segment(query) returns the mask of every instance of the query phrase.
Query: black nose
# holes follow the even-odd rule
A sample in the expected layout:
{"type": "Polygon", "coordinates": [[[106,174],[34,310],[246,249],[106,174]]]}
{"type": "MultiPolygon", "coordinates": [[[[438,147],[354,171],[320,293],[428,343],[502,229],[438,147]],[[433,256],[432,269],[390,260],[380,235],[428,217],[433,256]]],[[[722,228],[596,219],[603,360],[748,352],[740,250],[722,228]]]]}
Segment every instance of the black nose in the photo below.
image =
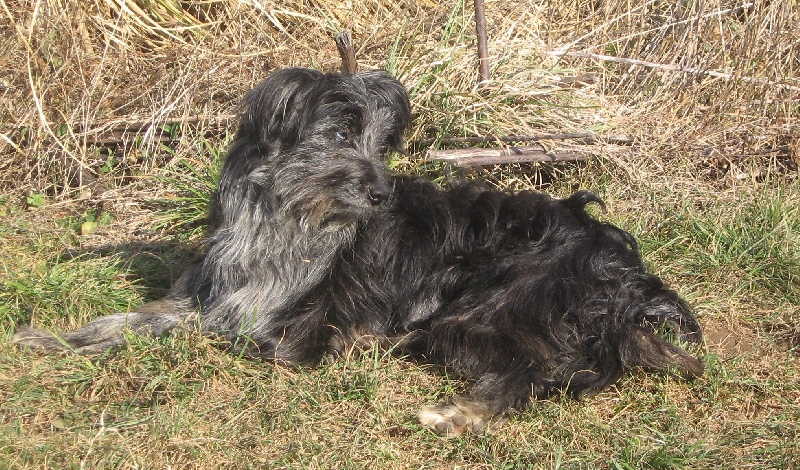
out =
{"type": "Polygon", "coordinates": [[[367,191],[370,202],[373,205],[379,205],[387,199],[388,195],[388,188],[382,184],[370,186],[367,191]]]}

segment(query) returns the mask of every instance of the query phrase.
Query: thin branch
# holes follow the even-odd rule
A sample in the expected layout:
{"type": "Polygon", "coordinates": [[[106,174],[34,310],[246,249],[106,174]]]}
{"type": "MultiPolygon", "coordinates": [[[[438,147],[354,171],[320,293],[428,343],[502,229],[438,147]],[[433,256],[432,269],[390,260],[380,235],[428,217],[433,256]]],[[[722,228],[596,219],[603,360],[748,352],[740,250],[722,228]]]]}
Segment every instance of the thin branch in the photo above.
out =
{"type": "MultiPolygon", "coordinates": [[[[729,13],[733,13],[747,9],[753,6],[755,2],[748,2],[738,6],[726,9],[718,10],[704,14],[698,17],[691,17],[681,20],[668,23],[652,28],[635,32],[631,34],[606,41],[600,44],[591,45],[591,47],[602,47],[626,41],[630,41],[631,39],[667,29],[673,28],[678,25],[695,22],[711,17],[724,15],[729,13]]],[[[561,54],[578,44],[574,41],[560,48],[561,54]]],[[[579,39],[583,39],[589,36],[585,36],[579,39]]]]}
{"type": "Polygon", "coordinates": [[[769,86],[795,91],[800,91],[800,86],[796,86],[765,79],[755,77],[741,76],[716,71],[651,62],[642,60],[603,55],[585,52],[551,52],[550,55],[561,56],[565,55],[573,57],[595,59],[610,62],[620,63],[674,72],[708,76],[728,80],[732,80],[769,86]]]}
{"type": "Polygon", "coordinates": [[[167,127],[178,125],[193,125],[197,127],[202,123],[208,129],[226,129],[230,126],[230,122],[236,119],[238,115],[230,114],[208,115],[202,114],[176,119],[160,121],[153,119],[147,120],[125,119],[110,121],[102,124],[94,123],[87,130],[79,129],[73,130],[76,136],[86,138],[86,143],[93,145],[103,145],[109,137],[113,140],[117,136],[128,134],[138,135],[150,131],[154,126],[167,127]]]}
{"type": "MultiPolygon", "coordinates": [[[[13,147],[14,150],[18,152],[22,152],[22,149],[9,137],[6,134],[0,133],[0,141],[2,141],[13,147]]],[[[0,154],[4,153],[6,149],[2,146],[0,146],[0,154]]]]}
{"type": "Polygon", "coordinates": [[[519,135],[497,136],[492,135],[465,137],[446,136],[440,139],[431,138],[410,142],[415,146],[427,146],[437,142],[440,144],[467,143],[471,144],[499,142],[507,143],[520,142],[535,142],[547,140],[567,140],[571,139],[582,140],[589,143],[602,142],[607,142],[616,144],[629,145],[633,143],[633,138],[623,135],[609,135],[605,136],[586,132],[588,133],[571,133],[528,135],[519,135]]]}
{"type": "MultiPolygon", "coordinates": [[[[238,116],[231,114],[219,114],[217,115],[196,115],[182,118],[160,121],[154,119],[144,120],[131,118],[89,123],[85,126],[78,126],[71,130],[68,136],[58,137],[52,134],[42,142],[47,146],[56,145],[63,149],[67,146],[66,142],[71,140],[80,142],[82,146],[94,146],[102,148],[111,148],[129,145],[134,141],[136,137],[141,137],[150,142],[173,143],[180,140],[171,137],[164,127],[189,126],[203,130],[203,137],[209,137],[223,135],[231,129],[231,124],[238,116]]],[[[0,140],[5,141],[19,151],[21,146],[20,139],[14,139],[4,134],[0,134],[0,140]]]]}
{"type": "Polygon", "coordinates": [[[500,148],[474,148],[451,150],[428,150],[427,159],[448,162],[460,167],[467,166],[475,166],[510,163],[535,162],[578,161],[586,160],[587,156],[580,152],[548,152],[539,147],[507,147],[500,148]]]}
{"type": "Polygon", "coordinates": [[[607,28],[619,21],[631,15],[641,9],[646,9],[651,4],[656,2],[658,0],[650,0],[645,3],[624,12],[620,15],[604,23],[578,38],[560,48],[561,51],[554,54],[559,56],[563,55],[565,51],[569,50],[581,41],[592,36],[598,32],[607,28]]]}

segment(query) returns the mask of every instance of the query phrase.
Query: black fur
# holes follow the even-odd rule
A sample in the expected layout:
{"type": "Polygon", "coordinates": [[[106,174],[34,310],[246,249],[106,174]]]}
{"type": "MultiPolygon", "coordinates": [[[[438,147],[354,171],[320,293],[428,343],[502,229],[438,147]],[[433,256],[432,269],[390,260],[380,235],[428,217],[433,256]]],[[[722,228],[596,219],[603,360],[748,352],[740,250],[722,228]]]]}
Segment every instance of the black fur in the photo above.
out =
{"type": "Polygon", "coordinates": [[[473,384],[466,395],[419,411],[420,422],[439,433],[450,435],[490,427],[511,410],[523,409],[532,399],[563,392],[576,396],[601,390],[630,369],[677,370],[693,377],[702,374],[704,364],[658,334],[669,330],[682,341],[698,342],[702,333],[688,306],[656,277],[646,272],[631,234],[587,215],[586,204],[603,202],[587,191],[559,201],[537,192],[501,193],[467,183],[444,191],[423,180],[389,175],[382,160],[388,148],[398,148],[410,119],[410,104],[401,84],[383,72],[370,72],[353,75],[325,74],[305,69],[287,69],[274,74],[247,95],[240,127],[228,155],[210,211],[210,230],[205,252],[176,285],[169,297],[131,312],[102,317],[77,331],[58,336],[26,327],[15,335],[16,343],[51,349],[100,350],[124,343],[123,329],[158,335],[184,323],[197,324],[206,333],[221,336],[263,358],[296,364],[314,364],[326,354],[343,351],[368,336],[414,359],[447,366],[473,384]]]}

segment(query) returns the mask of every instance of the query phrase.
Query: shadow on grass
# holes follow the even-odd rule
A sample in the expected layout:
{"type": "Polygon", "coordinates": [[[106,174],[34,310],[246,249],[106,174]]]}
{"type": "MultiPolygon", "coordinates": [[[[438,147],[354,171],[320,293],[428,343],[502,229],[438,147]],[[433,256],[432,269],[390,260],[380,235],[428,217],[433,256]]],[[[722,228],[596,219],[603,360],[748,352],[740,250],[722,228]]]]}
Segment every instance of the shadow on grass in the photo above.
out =
{"type": "Polygon", "coordinates": [[[60,255],[60,261],[80,260],[85,261],[107,259],[119,270],[119,276],[136,285],[144,301],[156,300],[165,296],[169,291],[171,287],[179,278],[199,253],[199,244],[180,240],[165,240],[163,241],[135,241],[118,244],[101,245],[101,246],[67,250],[60,255]]]}

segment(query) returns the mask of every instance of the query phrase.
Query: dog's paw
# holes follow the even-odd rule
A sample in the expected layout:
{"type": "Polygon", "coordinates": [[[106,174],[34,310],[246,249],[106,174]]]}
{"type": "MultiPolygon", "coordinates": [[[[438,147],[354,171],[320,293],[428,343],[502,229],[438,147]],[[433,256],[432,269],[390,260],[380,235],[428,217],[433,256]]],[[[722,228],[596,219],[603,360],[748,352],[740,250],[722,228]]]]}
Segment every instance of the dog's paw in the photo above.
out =
{"type": "Polygon", "coordinates": [[[426,406],[417,413],[417,417],[421,424],[439,435],[449,437],[455,437],[467,432],[490,432],[500,425],[504,419],[491,416],[485,407],[477,403],[462,401],[455,401],[451,403],[442,403],[426,406]]]}

